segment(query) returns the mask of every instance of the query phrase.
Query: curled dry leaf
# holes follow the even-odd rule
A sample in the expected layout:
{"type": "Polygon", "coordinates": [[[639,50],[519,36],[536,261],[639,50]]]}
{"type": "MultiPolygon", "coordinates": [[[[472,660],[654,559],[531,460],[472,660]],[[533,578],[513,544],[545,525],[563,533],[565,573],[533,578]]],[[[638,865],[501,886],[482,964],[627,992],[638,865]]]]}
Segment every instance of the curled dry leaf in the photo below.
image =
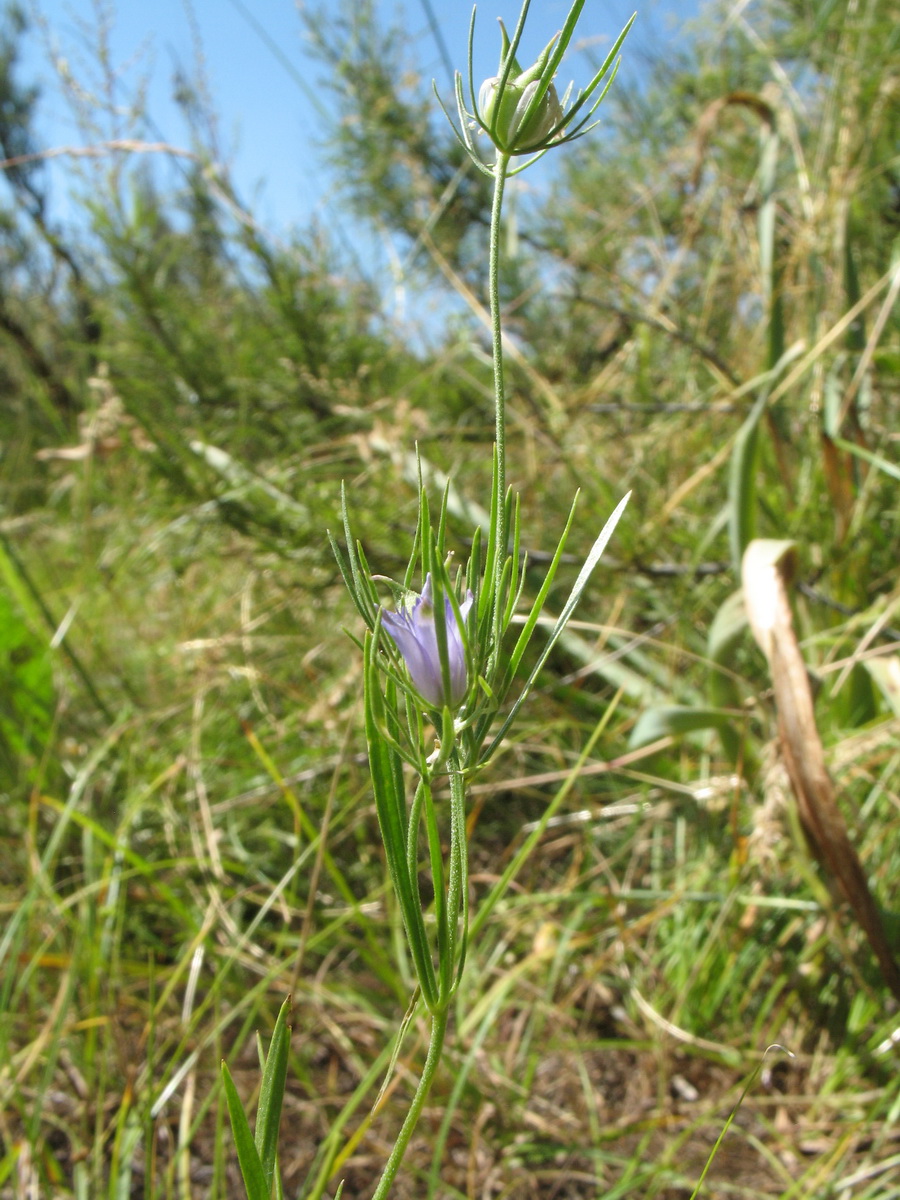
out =
{"type": "Polygon", "coordinates": [[[789,542],[758,539],[749,543],[742,560],[742,580],[747,617],[755,638],[768,659],[778,717],[779,735],[785,763],[797,801],[801,821],[815,855],[836,881],[854,911],[868,939],[890,990],[900,1000],[900,973],[856,851],[850,841],[843,817],[835,799],[834,786],[826,767],[823,747],[816,723],[811,685],[795,632],[787,588],[795,565],[795,547],[789,542]]]}

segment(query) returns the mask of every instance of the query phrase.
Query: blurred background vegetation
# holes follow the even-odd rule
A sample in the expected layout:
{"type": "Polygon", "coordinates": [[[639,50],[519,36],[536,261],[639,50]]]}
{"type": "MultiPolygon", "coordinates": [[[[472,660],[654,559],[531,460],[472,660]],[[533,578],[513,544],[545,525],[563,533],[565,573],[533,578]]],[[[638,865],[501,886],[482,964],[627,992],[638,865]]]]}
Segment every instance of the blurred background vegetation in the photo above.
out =
{"type": "MultiPolygon", "coordinates": [[[[446,1062],[396,1188],[397,1197],[688,1197],[746,1079],[774,1041],[795,1055],[768,1057],[703,1185],[708,1195],[884,1198],[900,1195],[899,1014],[864,935],[802,835],[781,757],[768,668],[739,615],[739,555],[753,535],[796,542],[795,624],[816,695],[816,718],[843,815],[895,947],[900,879],[900,421],[900,25],[890,0],[763,0],[710,11],[640,85],[617,84],[603,108],[604,128],[556,157],[540,188],[514,187],[504,233],[504,295],[510,359],[509,480],[520,493],[533,593],[576,488],[582,493],[556,608],[609,511],[628,488],[633,499],[572,626],[510,742],[472,789],[471,852],[475,905],[549,808],[554,814],[473,945],[446,1062]]],[[[280,240],[258,224],[217,159],[201,99],[185,94],[195,136],[164,180],[140,149],[84,160],[78,233],[53,221],[33,118],[37,96],[19,62],[27,24],[9,11],[0,41],[0,383],[0,830],[0,1021],[0,1197],[231,1197],[240,1194],[216,1067],[225,1055],[248,1097],[257,1081],[255,1031],[268,1034],[285,993],[294,994],[294,1034],[281,1166],[292,1195],[366,1197],[377,1178],[422,1054],[421,1030],[409,1031],[380,1112],[370,1115],[410,991],[367,784],[354,616],[327,545],[344,481],[372,570],[394,576],[406,561],[416,510],[414,446],[434,495],[451,478],[451,541],[464,558],[488,490],[493,423],[485,304],[488,191],[451,136],[399,30],[380,27],[368,6],[347,3],[307,15],[335,94],[326,146],[344,184],[341,202],[400,246],[402,286],[438,305],[428,339],[412,339],[385,316],[385,295],[348,265],[321,229],[280,240]]]]}

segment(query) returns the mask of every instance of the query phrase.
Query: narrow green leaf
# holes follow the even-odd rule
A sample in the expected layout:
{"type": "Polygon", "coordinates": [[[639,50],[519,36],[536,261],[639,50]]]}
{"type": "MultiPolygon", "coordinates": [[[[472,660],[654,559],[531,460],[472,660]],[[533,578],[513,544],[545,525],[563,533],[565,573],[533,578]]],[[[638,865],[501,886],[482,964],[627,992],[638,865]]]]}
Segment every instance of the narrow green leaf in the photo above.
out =
{"type": "Polygon", "coordinates": [[[860,446],[841,438],[834,438],[835,445],[846,452],[862,459],[892,478],[900,480],[900,466],[899,466],[860,446]]]}
{"type": "Polygon", "coordinates": [[[695,1188],[689,1200],[696,1200],[719,1149],[739,1110],[750,1089],[761,1072],[765,1063],[765,1059],[770,1050],[778,1050],[786,1054],[791,1058],[796,1057],[791,1051],[778,1044],[773,1044],[767,1048],[763,1058],[750,1074],[711,1151],[695,1188]]]}
{"type": "MultiPolygon", "coordinates": [[[[599,96],[591,100],[592,94],[612,66],[638,14],[634,13],[620,33],[597,72],[588,85],[583,89],[567,114],[567,124],[571,127],[575,116],[586,103],[591,102],[591,108],[586,119],[590,119],[591,115],[595,112],[606,95],[618,69],[617,64],[610,79],[599,96]]],[[[583,121],[579,124],[574,126],[573,132],[577,132],[583,125],[583,121]]]]}
{"type": "Polygon", "coordinates": [[[407,832],[407,868],[410,878],[415,878],[418,870],[419,838],[419,832],[421,825],[422,808],[424,800],[425,785],[424,780],[420,778],[416,788],[410,805],[407,832]]]}
{"type": "Polygon", "coordinates": [[[265,1177],[270,1187],[274,1176],[280,1120],[286,1081],[290,1036],[290,1027],[287,1022],[291,1007],[291,996],[283,1002],[277,1018],[264,1068],[256,1119],[255,1142],[265,1177]]]}
{"type": "Polygon", "coordinates": [[[446,477],[442,493],[438,524],[436,544],[439,558],[443,561],[445,557],[446,532],[447,524],[448,502],[451,484],[449,477],[446,477]]]}
{"type": "Polygon", "coordinates": [[[51,731],[55,704],[50,650],[46,639],[35,634],[7,593],[0,589],[0,678],[4,682],[0,694],[0,769],[5,787],[32,773],[39,760],[51,731]]]}
{"type": "Polygon", "coordinates": [[[632,494],[628,492],[619,503],[598,536],[577,578],[567,601],[554,626],[549,638],[520,694],[483,758],[484,762],[490,758],[503,739],[528,695],[556,643],[564,631],[592,574],[602,555],[632,494]]]}
{"type": "Polygon", "coordinates": [[[378,819],[389,871],[400,908],[411,953],[424,998],[430,1009],[437,1001],[437,987],[428,939],[418,893],[417,881],[411,876],[408,863],[408,837],[402,767],[399,755],[389,746],[381,732],[388,720],[384,698],[381,692],[375,636],[367,633],[365,661],[365,718],[370,770],[378,819]]]}
{"type": "Polygon", "coordinates": [[[730,462],[729,485],[729,534],[733,568],[738,579],[740,575],[740,565],[744,550],[753,538],[755,531],[756,490],[755,481],[759,422],[765,409],[769,393],[765,388],[758,398],[738,432],[730,462]]]}
{"type": "Polygon", "coordinates": [[[9,1177],[15,1167],[23,1148],[24,1143],[20,1141],[13,1144],[0,1163],[0,1187],[4,1184],[9,1177]]]}
{"type": "Polygon", "coordinates": [[[504,631],[508,626],[514,612],[524,581],[524,570],[522,570],[522,580],[519,579],[521,550],[520,545],[520,497],[516,494],[512,514],[511,528],[512,536],[512,551],[510,557],[510,576],[506,599],[505,610],[501,619],[501,624],[504,631]]]}
{"type": "Polygon", "coordinates": [[[617,708],[622,693],[618,693],[610,703],[588,739],[577,760],[528,835],[507,864],[501,875],[479,906],[468,935],[475,940],[495,907],[530,856],[535,846],[543,836],[553,816],[570,792],[617,708]]]}
{"type": "Polygon", "coordinates": [[[494,445],[493,456],[492,485],[489,527],[482,588],[479,597],[477,623],[479,628],[483,627],[494,607],[494,595],[496,584],[496,563],[499,550],[498,544],[499,506],[499,491],[497,449],[494,445]]]}
{"type": "Polygon", "coordinates": [[[578,496],[576,491],[567,520],[552,560],[545,575],[540,589],[508,661],[507,679],[514,677],[522,657],[529,643],[556,574],[574,519],[578,496]]]}
{"type": "Polygon", "coordinates": [[[222,1074],[227,1106],[231,1123],[236,1150],[248,1200],[270,1200],[270,1192],[255,1143],[241,1102],[226,1063],[222,1061],[222,1074]]]}
{"type": "MultiPolygon", "coordinates": [[[[714,617],[708,634],[707,653],[711,663],[707,689],[710,706],[714,709],[741,708],[741,694],[733,667],[736,651],[747,629],[747,620],[743,589],[732,594],[721,604],[714,617]]],[[[735,766],[740,764],[745,778],[752,777],[757,767],[756,756],[747,738],[742,736],[742,724],[732,723],[721,724],[717,727],[726,753],[735,766]]]]}
{"type": "Polygon", "coordinates": [[[339,545],[329,529],[326,533],[340,572],[348,591],[355,606],[366,624],[370,626],[370,614],[365,606],[358,597],[350,568],[339,545]]]}
{"type": "Polygon", "coordinates": [[[448,589],[448,581],[441,548],[436,544],[435,553],[430,567],[435,618],[433,625],[441,673],[444,696],[449,696],[451,678],[447,626],[444,619],[445,607],[445,599],[448,589]]]}
{"type": "Polygon", "coordinates": [[[341,518],[344,531],[347,558],[352,582],[350,586],[351,594],[368,627],[373,626],[377,609],[371,582],[361,568],[357,552],[357,544],[352,532],[346,490],[342,483],[341,494],[341,518]]]}
{"type": "Polygon", "coordinates": [[[735,575],[739,578],[743,553],[755,534],[756,488],[755,484],[757,443],[759,423],[777,380],[802,351],[802,343],[794,343],[771,368],[751,381],[754,386],[760,385],[761,390],[753,406],[737,434],[730,462],[728,516],[730,544],[735,575]]]}
{"type": "Polygon", "coordinates": [[[670,694],[670,679],[664,677],[664,671],[639,649],[639,639],[612,633],[608,634],[603,652],[598,655],[596,645],[571,629],[566,629],[560,634],[559,644],[567,656],[580,664],[581,672],[589,673],[603,679],[616,690],[643,704],[663,703],[670,694]]]}
{"type": "Polygon", "coordinates": [[[449,984],[449,978],[453,968],[445,889],[444,867],[441,837],[436,817],[431,789],[426,785],[424,789],[424,811],[426,836],[428,844],[434,897],[434,913],[436,926],[439,979],[439,996],[445,996],[449,984]]]}
{"type": "Polygon", "coordinates": [[[417,1012],[421,996],[420,988],[417,986],[410,999],[408,1007],[399,1027],[392,1049],[390,1059],[382,1083],[371,1107],[371,1112],[376,1113],[379,1109],[382,1100],[386,1093],[394,1073],[402,1044],[417,1012]]]}
{"type": "Polygon", "coordinates": [[[480,526],[476,525],[473,532],[471,550],[466,571],[466,584],[467,590],[471,591],[475,599],[475,605],[476,613],[473,619],[477,619],[478,600],[481,586],[481,570],[482,530],[480,526]]]}
{"type": "Polygon", "coordinates": [[[39,637],[43,629],[53,630],[55,644],[60,646],[84,684],[86,690],[98,709],[112,723],[113,715],[98,692],[92,678],[64,632],[59,622],[48,607],[40,590],[4,533],[0,529],[0,577],[34,636],[39,637]]]}
{"type": "Polygon", "coordinates": [[[459,756],[455,751],[450,760],[450,798],[451,840],[448,882],[448,902],[452,939],[451,957],[456,960],[456,976],[452,986],[453,991],[459,986],[467,954],[469,911],[468,856],[465,802],[465,783],[459,767],[459,756]],[[461,938],[457,941],[457,929],[461,929],[461,938]]]}
{"type": "Polygon", "coordinates": [[[710,626],[707,641],[707,655],[714,662],[718,664],[724,663],[747,628],[747,620],[743,590],[740,589],[729,596],[719,607],[710,626]]]}
{"type": "Polygon", "coordinates": [[[668,736],[676,736],[691,732],[713,728],[720,731],[724,729],[731,730],[735,723],[744,721],[747,715],[740,710],[672,705],[648,709],[639,716],[629,739],[629,749],[634,749],[668,736]]]}
{"type": "MultiPolygon", "coordinates": [[[[849,206],[844,215],[843,237],[844,249],[844,284],[848,310],[854,307],[861,298],[859,279],[853,247],[855,239],[853,223],[849,216],[852,211],[849,206]]],[[[846,335],[846,343],[849,350],[855,354],[860,354],[865,350],[866,338],[865,309],[849,326],[846,335]]]]}
{"type": "Polygon", "coordinates": [[[774,367],[784,353],[784,321],[781,294],[781,272],[777,257],[777,212],[776,199],[777,173],[780,137],[773,121],[769,121],[763,139],[758,173],[759,185],[762,196],[758,214],[758,231],[761,273],[768,309],[768,368],[774,367]]]}

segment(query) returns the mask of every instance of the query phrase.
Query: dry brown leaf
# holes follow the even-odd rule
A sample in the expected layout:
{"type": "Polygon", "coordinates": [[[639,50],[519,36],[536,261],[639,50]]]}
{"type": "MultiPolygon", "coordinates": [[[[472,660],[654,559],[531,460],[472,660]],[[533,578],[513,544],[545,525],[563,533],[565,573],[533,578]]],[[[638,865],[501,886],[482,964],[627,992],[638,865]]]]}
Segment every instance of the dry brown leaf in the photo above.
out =
{"type": "Polygon", "coordinates": [[[753,634],[768,659],[777,710],[780,741],[787,771],[797,800],[800,818],[815,855],[836,881],[854,911],[868,939],[890,990],[900,1000],[900,971],[887,940],[881,918],[836,800],[815,718],[812,692],[806,667],[794,629],[787,588],[795,563],[794,543],[759,539],[750,542],[742,560],[742,580],[746,610],[753,634]]]}

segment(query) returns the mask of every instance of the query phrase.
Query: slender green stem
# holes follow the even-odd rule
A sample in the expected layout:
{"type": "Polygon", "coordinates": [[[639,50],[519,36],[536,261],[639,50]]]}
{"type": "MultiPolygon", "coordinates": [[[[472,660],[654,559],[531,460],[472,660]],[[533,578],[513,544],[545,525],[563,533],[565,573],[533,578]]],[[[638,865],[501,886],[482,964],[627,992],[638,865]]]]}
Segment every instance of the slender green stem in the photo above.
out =
{"type": "Polygon", "coordinates": [[[494,170],[494,193],[491,219],[489,257],[489,295],[492,335],[492,354],[495,402],[496,474],[495,484],[498,507],[496,535],[495,580],[495,615],[502,607],[500,587],[507,550],[508,534],[505,503],[506,490],[505,443],[505,411],[506,403],[504,383],[500,299],[499,270],[502,203],[510,156],[498,150],[494,170]]]}
{"type": "Polygon", "coordinates": [[[371,1200],[385,1200],[389,1192],[429,1092],[440,1059],[449,1017],[449,1008],[445,1008],[432,1014],[431,1037],[423,1070],[413,1100],[374,1194],[371,1200]]]}
{"type": "Polygon", "coordinates": [[[448,991],[441,996],[448,1000],[460,981],[465,960],[468,940],[468,873],[465,805],[465,784],[460,762],[460,751],[455,747],[448,758],[448,768],[450,787],[450,810],[451,836],[447,896],[448,922],[448,955],[450,972],[447,977],[448,991]]]}
{"type": "MultiPolygon", "coordinates": [[[[453,749],[448,763],[451,782],[452,834],[445,918],[446,932],[441,951],[440,1003],[431,1013],[431,1035],[425,1062],[415,1094],[372,1199],[386,1200],[424,1105],[440,1060],[449,1017],[449,1002],[461,974],[467,940],[468,911],[465,812],[465,790],[458,750],[453,749]],[[462,931],[457,927],[462,918],[462,931]]],[[[490,234],[489,281],[495,403],[495,430],[496,446],[494,486],[496,509],[495,541],[489,552],[489,562],[493,551],[493,596],[494,654],[498,653],[505,606],[503,590],[509,535],[506,504],[505,431],[505,395],[503,369],[499,268],[502,201],[511,156],[498,151],[494,172],[495,181],[490,234]]],[[[415,835],[414,830],[406,846],[407,866],[411,871],[414,863],[415,835]]],[[[432,853],[432,868],[436,887],[444,888],[442,873],[432,853]]],[[[429,844],[434,845],[437,831],[429,827],[429,844]]],[[[414,801],[413,814],[418,828],[418,809],[414,801]]]]}

